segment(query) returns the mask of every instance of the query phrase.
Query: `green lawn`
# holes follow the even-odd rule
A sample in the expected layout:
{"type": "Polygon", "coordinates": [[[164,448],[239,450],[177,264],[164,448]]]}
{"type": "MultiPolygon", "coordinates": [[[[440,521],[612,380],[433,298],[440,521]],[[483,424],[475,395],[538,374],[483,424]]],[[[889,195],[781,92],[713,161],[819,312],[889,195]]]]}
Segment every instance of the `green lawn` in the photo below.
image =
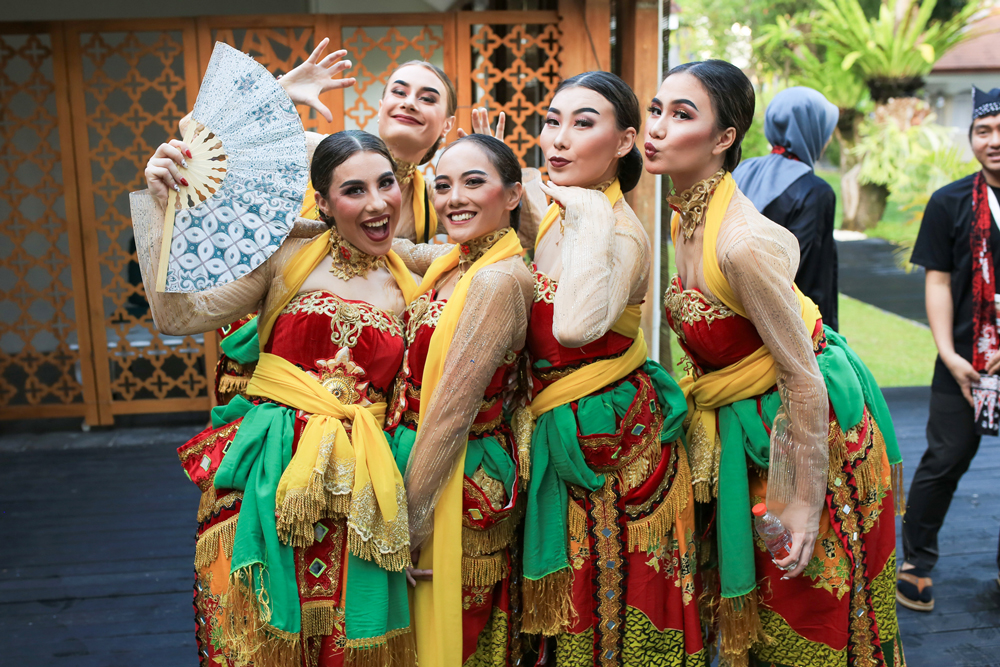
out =
{"type": "Polygon", "coordinates": [[[840,332],[869,368],[881,387],[906,386],[930,386],[936,354],[936,348],[929,328],[847,296],[841,294],[839,301],[840,332]]]}
{"type": "MultiPolygon", "coordinates": [[[[919,229],[919,224],[911,222],[913,215],[900,209],[898,204],[890,197],[883,218],[876,227],[865,232],[870,237],[882,238],[896,244],[912,246],[919,229]]],[[[842,218],[842,206],[839,175],[838,171],[816,169],[816,174],[829,183],[833,188],[837,198],[837,206],[835,220],[835,228],[840,229],[842,218]]]]}

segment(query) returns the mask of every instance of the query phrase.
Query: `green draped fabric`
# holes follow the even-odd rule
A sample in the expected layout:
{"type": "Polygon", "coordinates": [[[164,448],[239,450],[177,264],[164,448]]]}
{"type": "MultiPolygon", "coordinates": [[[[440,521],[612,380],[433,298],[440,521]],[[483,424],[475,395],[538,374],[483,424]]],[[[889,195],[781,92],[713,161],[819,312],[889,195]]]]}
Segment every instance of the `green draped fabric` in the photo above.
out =
{"type": "Polygon", "coordinates": [[[270,618],[261,617],[268,625],[286,633],[299,634],[301,627],[301,614],[294,568],[293,547],[281,543],[277,535],[275,518],[277,485],[282,473],[291,459],[295,416],[295,410],[268,403],[250,407],[245,414],[236,435],[215,476],[214,485],[219,489],[233,489],[244,491],[234,542],[231,573],[250,568],[250,580],[258,600],[270,599],[270,618]]]}
{"type": "MultiPolygon", "coordinates": [[[[251,569],[254,592],[260,600],[262,591],[269,600],[271,615],[268,625],[288,633],[299,633],[301,626],[301,610],[294,567],[294,548],[280,542],[277,536],[275,514],[278,481],[291,459],[294,439],[295,410],[270,403],[255,405],[238,395],[227,406],[219,406],[212,411],[213,427],[218,427],[242,417],[238,431],[215,476],[215,487],[219,489],[235,489],[244,491],[234,543],[231,573],[247,567],[251,569]]],[[[404,572],[388,572],[371,562],[349,555],[345,596],[345,635],[355,648],[365,648],[365,640],[373,640],[370,645],[384,643],[386,634],[409,626],[409,606],[404,572]]]]}
{"type": "Polygon", "coordinates": [[[224,338],[220,344],[221,351],[228,357],[241,364],[245,364],[258,361],[260,352],[258,334],[257,317],[245,323],[239,328],[224,338]]]}
{"type": "MultiPolygon", "coordinates": [[[[531,472],[525,521],[524,576],[528,579],[537,580],[569,566],[568,541],[568,483],[593,491],[603,486],[604,477],[593,472],[588,465],[581,450],[577,434],[614,433],[635,398],[638,388],[627,380],[610,390],[590,395],[579,400],[575,416],[571,405],[563,405],[539,416],[531,440],[531,472]]],[[[682,437],[682,425],[687,413],[686,402],[679,387],[658,363],[648,360],[641,369],[650,377],[664,418],[661,443],[668,443],[682,437]]]]}
{"type": "MultiPolygon", "coordinates": [[[[757,397],[738,401],[717,410],[721,447],[717,512],[719,528],[717,532],[720,576],[723,597],[732,598],[747,594],[756,586],[748,475],[746,456],[763,469],[767,469],[769,462],[770,439],[764,423],[772,424],[780,407],[779,393],[772,391],[760,396],[760,415],[757,408],[757,397]]],[[[866,406],[882,432],[890,464],[900,463],[901,457],[891,417],[885,400],[870,372],[843,337],[824,326],[827,345],[817,359],[837,421],[845,432],[862,421],[866,406]]]]}
{"type": "MultiPolygon", "coordinates": [[[[509,498],[513,495],[517,472],[511,454],[506,451],[496,438],[491,436],[479,437],[473,435],[468,441],[465,462],[464,474],[471,478],[480,464],[489,477],[502,481],[509,498]]],[[[410,425],[401,425],[391,433],[387,432],[386,436],[398,467],[404,474],[416,439],[416,432],[410,425]]]]}

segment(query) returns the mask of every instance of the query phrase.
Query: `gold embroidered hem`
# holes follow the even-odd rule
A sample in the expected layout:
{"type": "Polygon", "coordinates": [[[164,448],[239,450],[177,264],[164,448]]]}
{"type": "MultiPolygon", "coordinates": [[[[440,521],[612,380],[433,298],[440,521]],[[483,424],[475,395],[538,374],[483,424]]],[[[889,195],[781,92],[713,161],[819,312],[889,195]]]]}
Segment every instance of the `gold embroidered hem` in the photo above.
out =
{"type": "Polygon", "coordinates": [[[331,228],[331,233],[329,237],[329,253],[333,262],[329,272],[341,279],[346,281],[359,276],[366,276],[370,271],[380,268],[388,269],[388,264],[384,256],[373,256],[363,252],[337,233],[335,229],[331,228]]]}
{"type": "Polygon", "coordinates": [[[725,169],[721,169],[712,176],[698,182],[680,194],[674,194],[667,197],[667,201],[671,208],[679,214],[681,228],[686,239],[690,239],[696,228],[704,222],[708,205],[717,187],[727,173],[725,169]]]}
{"type": "Polygon", "coordinates": [[[235,515],[209,528],[198,537],[196,544],[194,565],[197,570],[210,566],[220,555],[220,548],[227,558],[232,558],[238,515],[235,515]]]}

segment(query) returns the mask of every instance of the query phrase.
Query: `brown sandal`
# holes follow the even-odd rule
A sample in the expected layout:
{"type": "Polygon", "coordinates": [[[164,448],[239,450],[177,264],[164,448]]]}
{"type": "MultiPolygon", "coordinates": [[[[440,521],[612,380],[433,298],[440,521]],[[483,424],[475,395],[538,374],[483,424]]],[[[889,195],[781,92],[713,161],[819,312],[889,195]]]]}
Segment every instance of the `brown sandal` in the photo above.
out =
{"type": "Polygon", "coordinates": [[[932,579],[928,576],[929,572],[916,568],[897,572],[896,599],[898,603],[909,609],[916,611],[928,612],[933,610],[934,606],[932,579]]]}

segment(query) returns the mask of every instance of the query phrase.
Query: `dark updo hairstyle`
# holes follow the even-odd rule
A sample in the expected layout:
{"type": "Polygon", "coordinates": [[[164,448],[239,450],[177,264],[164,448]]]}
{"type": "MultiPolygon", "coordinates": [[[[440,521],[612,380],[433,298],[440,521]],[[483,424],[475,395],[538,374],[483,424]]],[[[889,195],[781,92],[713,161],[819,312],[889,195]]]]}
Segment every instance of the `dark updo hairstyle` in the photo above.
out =
{"type": "Polygon", "coordinates": [[[677,73],[686,72],[697,78],[708,93],[716,118],[717,130],[723,131],[731,127],[736,130],[736,138],[725,154],[723,166],[729,172],[733,172],[740,162],[742,154],[741,144],[746,133],[752,124],[755,106],[755,94],[751,82],[741,70],[731,63],[721,60],[713,59],[682,64],[670,69],[665,78],[677,73]]]}
{"type": "MultiPolygon", "coordinates": [[[[455,116],[457,109],[457,93],[454,85],[443,69],[428,61],[412,60],[399,65],[394,72],[408,66],[420,66],[432,72],[442,83],[446,91],[446,103],[447,117],[455,116]]],[[[434,145],[421,159],[419,163],[421,165],[425,164],[432,159],[442,143],[442,138],[439,136],[434,145]]],[[[385,92],[391,82],[387,82],[384,87],[382,97],[385,98],[385,92]]]]}
{"type": "MultiPolygon", "coordinates": [[[[520,163],[511,148],[501,141],[491,136],[483,134],[471,134],[457,140],[448,145],[443,152],[441,157],[455,146],[464,142],[476,144],[488,157],[493,167],[499,175],[505,188],[510,188],[517,184],[522,183],[522,172],[520,163]]],[[[510,213],[510,225],[516,232],[519,227],[519,216],[521,206],[520,202],[510,213]]]]}
{"type": "MultiPolygon", "coordinates": [[[[638,101],[632,89],[620,78],[614,74],[602,71],[592,71],[576,75],[561,82],[554,93],[556,94],[565,89],[578,86],[593,90],[611,103],[614,109],[617,129],[623,131],[631,127],[638,133],[641,128],[642,120],[638,101]]],[[[617,176],[623,193],[628,192],[635,188],[643,172],[643,159],[635,142],[630,152],[619,160],[617,176]]]]}
{"type": "MultiPolygon", "coordinates": [[[[358,152],[378,153],[388,160],[395,175],[397,166],[384,142],[379,138],[361,130],[344,130],[325,137],[319,144],[314,152],[310,170],[311,181],[314,189],[326,199],[330,199],[330,189],[332,185],[334,170],[358,152]]],[[[332,228],[335,221],[320,210],[318,216],[332,228]]]]}

